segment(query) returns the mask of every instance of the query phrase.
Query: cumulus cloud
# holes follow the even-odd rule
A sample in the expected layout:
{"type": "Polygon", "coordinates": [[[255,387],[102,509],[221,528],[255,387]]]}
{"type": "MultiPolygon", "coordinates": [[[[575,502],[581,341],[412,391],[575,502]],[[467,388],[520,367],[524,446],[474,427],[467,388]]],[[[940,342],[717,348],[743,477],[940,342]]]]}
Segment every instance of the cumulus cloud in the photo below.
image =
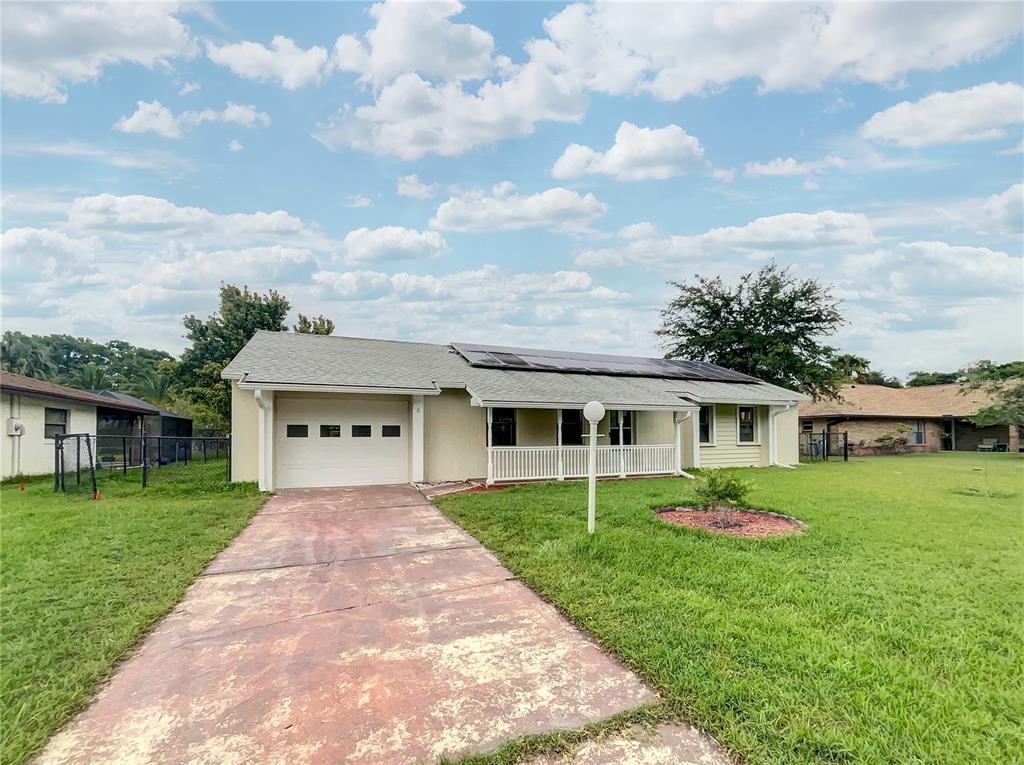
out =
{"type": "Polygon", "coordinates": [[[517,68],[506,79],[486,81],[473,92],[458,82],[431,83],[415,73],[402,74],[377,93],[374,103],[357,107],[353,110],[344,109],[317,127],[312,136],[332,150],[352,148],[414,160],[429,154],[459,156],[476,147],[531,134],[539,121],[579,122],[584,114],[585,98],[544,67],[529,63],[517,68]]]}
{"type": "Polygon", "coordinates": [[[1020,296],[1024,290],[1024,259],[984,247],[958,246],[939,241],[919,241],[864,254],[849,255],[844,262],[844,276],[868,295],[880,295],[929,297],[946,295],[984,297],[1000,294],[1020,296]]]}
{"type": "Polygon", "coordinates": [[[361,228],[351,231],[346,235],[343,246],[346,262],[355,264],[384,261],[437,258],[448,248],[442,235],[435,231],[422,231],[396,226],[386,226],[378,229],[361,228]]]}
{"type": "Polygon", "coordinates": [[[1003,191],[987,196],[927,203],[914,203],[906,205],[888,205],[885,213],[871,218],[877,229],[902,230],[923,228],[949,230],[970,230],[982,235],[995,235],[1018,236],[1024,235],[1024,183],[1017,183],[1003,191]]]}
{"type": "Polygon", "coordinates": [[[399,177],[396,186],[396,192],[398,196],[409,197],[419,199],[428,199],[436,195],[437,189],[437,184],[425,184],[414,174],[399,177]]]}
{"type": "Polygon", "coordinates": [[[431,229],[470,232],[540,228],[568,231],[582,231],[607,211],[607,205],[599,200],[591,192],[585,195],[560,187],[529,195],[518,194],[515,185],[507,181],[496,185],[488,192],[475,190],[451,197],[440,205],[430,223],[431,229]]]}
{"type": "Polygon", "coordinates": [[[128,63],[151,68],[168,63],[174,59],[192,57],[197,50],[188,29],[179,18],[181,6],[177,4],[121,3],[12,3],[4,5],[2,38],[3,56],[3,92],[9,96],[31,98],[53,103],[66,103],[68,86],[97,79],[107,67],[128,63]]]}
{"type": "Polygon", "coordinates": [[[178,94],[180,96],[185,96],[198,91],[202,88],[198,82],[192,81],[186,83],[179,89],[178,94]]]}
{"type": "Polygon", "coordinates": [[[463,6],[458,2],[406,3],[386,2],[373,5],[369,12],[376,23],[365,35],[365,44],[354,35],[343,35],[337,39],[334,51],[334,63],[339,69],[358,73],[361,82],[380,87],[404,73],[417,72],[450,80],[483,79],[494,67],[493,55],[494,41],[490,33],[474,25],[453,23],[448,19],[462,12],[463,6]]]}
{"type": "Polygon", "coordinates": [[[60,273],[66,276],[77,273],[94,262],[97,254],[102,250],[102,243],[97,237],[72,238],[62,232],[46,228],[22,227],[9,229],[0,234],[0,243],[5,281],[18,282],[46,277],[53,277],[60,273]]]}
{"type": "Polygon", "coordinates": [[[762,91],[819,89],[826,81],[869,82],[879,84],[898,83],[910,70],[937,70],[1003,50],[1017,35],[1021,22],[1021,9],[1012,5],[840,3],[818,5],[786,4],[689,5],[600,3],[570,5],[545,21],[546,38],[531,40],[526,47],[533,60],[572,80],[578,87],[610,94],[645,92],[663,100],[716,91],[739,79],[756,78],[762,91]]]}
{"type": "Polygon", "coordinates": [[[264,82],[276,82],[291,91],[308,85],[320,83],[329,70],[329,55],[327,50],[319,45],[304,50],[288,37],[278,35],[273,37],[269,47],[256,42],[246,41],[219,46],[207,40],[205,44],[206,55],[215,64],[226,67],[237,75],[247,79],[264,82]]]}
{"type": "Polygon", "coordinates": [[[551,172],[556,179],[569,179],[588,174],[600,174],[609,175],[621,181],[636,181],[652,179],[664,179],[683,174],[703,164],[704,151],[698,139],[688,134],[678,125],[673,124],[657,129],[639,127],[624,120],[617,129],[613,146],[603,153],[581,144],[570,144],[554,165],[551,172]]]}
{"type": "Polygon", "coordinates": [[[841,169],[846,167],[850,164],[841,157],[831,154],[819,160],[801,162],[792,157],[775,159],[765,163],[751,162],[747,163],[744,168],[744,174],[749,177],[768,176],[780,177],[793,176],[803,176],[823,172],[828,169],[835,168],[841,169]]]}
{"type": "Polygon", "coordinates": [[[794,252],[869,245],[877,241],[868,218],[862,214],[837,212],[829,210],[817,213],[789,213],[755,219],[746,225],[716,228],[698,235],[648,236],[636,238],[624,245],[585,251],[575,258],[576,265],[605,266],[620,266],[628,263],[649,264],[670,264],[681,260],[705,258],[737,253],[746,254],[787,251],[794,252]]]}
{"type": "Polygon", "coordinates": [[[648,238],[657,236],[658,232],[657,226],[650,222],[640,222],[634,224],[628,225],[619,229],[617,235],[619,238],[628,240],[648,238]]]}
{"type": "Polygon", "coordinates": [[[348,199],[344,204],[345,207],[356,209],[362,209],[374,207],[373,199],[364,195],[358,194],[350,197],[348,199]]]}
{"type": "Polygon", "coordinates": [[[124,133],[139,133],[152,132],[165,138],[174,139],[182,138],[182,127],[193,127],[207,123],[235,124],[247,127],[267,127],[271,122],[270,116],[250,105],[240,105],[229,101],[221,112],[209,108],[199,111],[186,111],[176,116],[158,101],[149,102],[138,101],[136,110],[132,115],[120,118],[114,125],[114,129],[124,133]]]}
{"type": "Polygon", "coordinates": [[[870,140],[892,143],[904,147],[917,148],[930,145],[992,140],[1005,137],[1007,127],[1024,123],[1024,86],[1014,82],[1001,83],[991,82],[952,92],[937,92],[914,102],[904,101],[872,116],[860,129],[861,135],[870,140]]]}

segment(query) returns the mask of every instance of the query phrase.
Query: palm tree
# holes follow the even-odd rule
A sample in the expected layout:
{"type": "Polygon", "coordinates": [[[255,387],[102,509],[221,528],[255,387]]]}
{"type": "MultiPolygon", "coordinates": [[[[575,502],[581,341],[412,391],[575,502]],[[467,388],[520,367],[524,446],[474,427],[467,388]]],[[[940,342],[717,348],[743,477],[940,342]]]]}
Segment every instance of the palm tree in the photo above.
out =
{"type": "Polygon", "coordinates": [[[131,387],[133,394],[151,403],[166,407],[171,398],[171,392],[172,380],[170,375],[154,370],[147,370],[141,374],[131,387]]]}
{"type": "Polygon", "coordinates": [[[842,354],[837,356],[835,364],[837,369],[841,371],[846,381],[853,381],[865,375],[869,370],[870,366],[870,362],[867,358],[851,354],[842,354]]]}
{"type": "Polygon", "coordinates": [[[105,390],[111,387],[110,379],[104,369],[95,362],[89,362],[78,369],[75,375],[75,382],[77,386],[86,390],[105,390]]]}

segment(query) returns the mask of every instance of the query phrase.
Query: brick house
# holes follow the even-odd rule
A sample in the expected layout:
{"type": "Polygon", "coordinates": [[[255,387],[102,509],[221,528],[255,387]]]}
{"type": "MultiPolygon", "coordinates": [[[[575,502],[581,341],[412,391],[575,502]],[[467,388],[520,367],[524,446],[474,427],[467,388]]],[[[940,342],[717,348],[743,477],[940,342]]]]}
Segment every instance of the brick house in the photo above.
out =
{"type": "Polygon", "coordinates": [[[906,452],[931,452],[948,450],[973,451],[982,443],[1006,444],[1009,451],[1019,451],[1020,435],[1015,425],[1003,424],[979,428],[966,419],[991,402],[991,398],[986,392],[955,384],[913,387],[899,389],[876,385],[852,384],[842,386],[840,399],[799,402],[799,417],[801,433],[848,432],[851,453],[869,454],[878,450],[877,438],[898,432],[897,427],[901,422],[908,427],[906,452]]]}

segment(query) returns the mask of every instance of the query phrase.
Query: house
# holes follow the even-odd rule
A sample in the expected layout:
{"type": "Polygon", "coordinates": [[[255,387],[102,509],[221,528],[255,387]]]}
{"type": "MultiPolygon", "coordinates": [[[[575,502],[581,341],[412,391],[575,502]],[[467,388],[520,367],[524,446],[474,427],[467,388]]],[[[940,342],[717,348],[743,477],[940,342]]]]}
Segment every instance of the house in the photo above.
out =
{"type": "Polygon", "coordinates": [[[1017,427],[1009,424],[977,427],[966,418],[993,402],[988,393],[957,383],[940,385],[897,388],[875,385],[852,384],[843,386],[839,399],[801,402],[799,406],[800,427],[802,433],[820,433],[824,431],[847,431],[851,450],[855,453],[872,453],[878,450],[877,438],[896,433],[901,423],[907,427],[907,452],[933,452],[943,450],[974,451],[984,439],[1007,445],[1010,451],[1017,451],[1021,443],[1017,427]]]}
{"type": "Polygon", "coordinates": [[[678,474],[688,467],[785,465],[798,462],[797,405],[804,395],[710,364],[671,360],[461,344],[448,345],[259,331],[222,371],[232,390],[232,476],[235,481],[256,480],[263,489],[475,479],[493,482],[584,477],[588,468],[582,407],[590,400],[600,401],[608,412],[599,426],[598,474],[605,476],[678,474]]]}
{"type": "Polygon", "coordinates": [[[137,404],[120,401],[85,391],[8,372],[0,372],[0,394],[3,404],[5,429],[0,456],[0,473],[3,477],[52,473],[54,466],[54,436],[75,433],[97,435],[98,424],[108,418],[127,420],[138,434],[143,417],[156,414],[156,408],[142,402],[137,404]]]}

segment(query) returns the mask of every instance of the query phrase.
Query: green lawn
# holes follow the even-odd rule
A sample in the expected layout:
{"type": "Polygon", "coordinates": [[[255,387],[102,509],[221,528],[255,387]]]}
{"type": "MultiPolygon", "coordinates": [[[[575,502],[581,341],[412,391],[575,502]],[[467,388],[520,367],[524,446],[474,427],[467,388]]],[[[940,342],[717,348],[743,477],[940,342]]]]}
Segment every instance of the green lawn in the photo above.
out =
{"type": "Polygon", "coordinates": [[[805,536],[760,541],[726,538],[668,525],[654,518],[651,508],[686,502],[691,495],[686,479],[649,479],[598,484],[597,535],[587,537],[584,482],[524,486],[488,493],[452,495],[438,499],[443,510],[497,554],[505,565],[661,691],[665,700],[656,711],[663,717],[684,716],[720,739],[731,752],[750,764],[823,763],[1021,763],[1024,755],[1024,459],[1014,454],[940,454],[856,459],[783,469],[742,470],[756,485],[751,505],[795,516],[810,526],[805,536]]]}
{"type": "Polygon", "coordinates": [[[30,481],[22,493],[14,483],[0,486],[0,625],[0,736],[0,764],[21,763],[86,700],[129,647],[178,600],[208,561],[234,537],[265,499],[252,484],[227,485],[196,470],[201,487],[179,484],[152,486],[144,492],[134,483],[112,476],[100,482],[101,500],[92,502],[84,492],[74,495],[54,495],[50,478],[30,481]]]}

